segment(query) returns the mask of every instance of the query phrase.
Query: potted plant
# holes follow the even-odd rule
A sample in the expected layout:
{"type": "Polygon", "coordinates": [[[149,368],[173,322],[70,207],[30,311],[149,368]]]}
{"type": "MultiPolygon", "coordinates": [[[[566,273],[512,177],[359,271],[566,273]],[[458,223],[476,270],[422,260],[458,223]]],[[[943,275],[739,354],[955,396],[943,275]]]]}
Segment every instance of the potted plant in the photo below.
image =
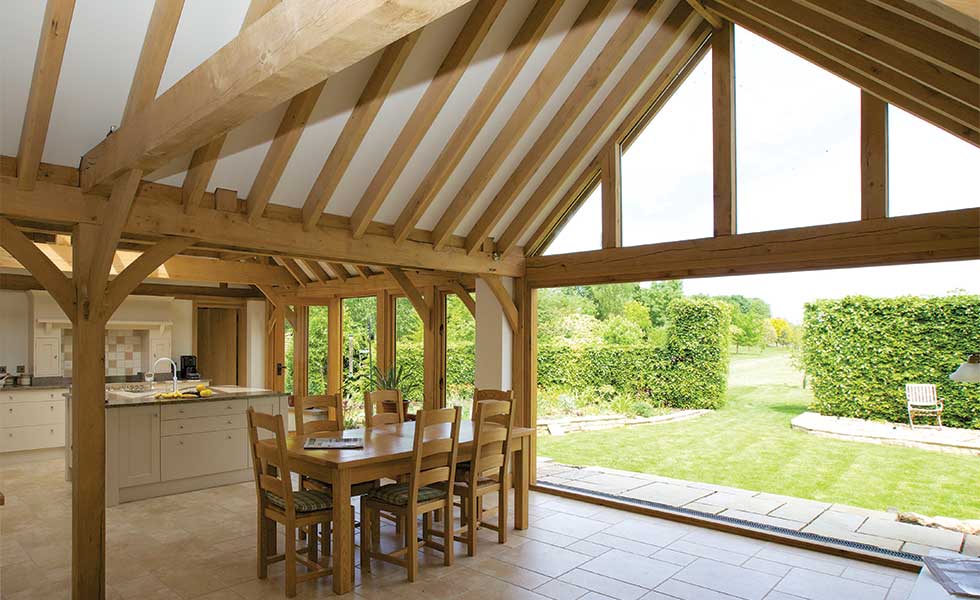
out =
{"type": "MultiPolygon", "coordinates": [[[[383,370],[376,366],[374,366],[370,374],[370,384],[374,389],[381,390],[397,390],[401,392],[403,407],[403,414],[408,414],[408,408],[409,402],[406,397],[416,389],[416,385],[408,380],[408,372],[404,369],[404,365],[399,365],[383,370]]],[[[384,406],[385,410],[395,412],[397,409],[393,402],[384,401],[384,406]]]]}

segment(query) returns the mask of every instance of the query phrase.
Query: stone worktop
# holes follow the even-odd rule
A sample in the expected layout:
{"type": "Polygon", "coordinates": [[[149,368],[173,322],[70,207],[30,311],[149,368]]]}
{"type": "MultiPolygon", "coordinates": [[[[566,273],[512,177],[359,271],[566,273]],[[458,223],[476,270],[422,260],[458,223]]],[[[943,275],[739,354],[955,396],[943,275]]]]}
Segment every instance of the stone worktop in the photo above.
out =
{"type": "MultiPolygon", "coordinates": [[[[135,392],[111,391],[106,393],[106,408],[113,408],[131,406],[164,405],[209,402],[237,399],[243,399],[282,396],[286,393],[258,388],[250,388],[234,386],[216,386],[211,388],[215,394],[208,397],[174,398],[156,398],[155,395],[160,392],[156,390],[149,392],[135,392]]],[[[179,386],[178,391],[194,390],[194,386],[179,386]]]]}

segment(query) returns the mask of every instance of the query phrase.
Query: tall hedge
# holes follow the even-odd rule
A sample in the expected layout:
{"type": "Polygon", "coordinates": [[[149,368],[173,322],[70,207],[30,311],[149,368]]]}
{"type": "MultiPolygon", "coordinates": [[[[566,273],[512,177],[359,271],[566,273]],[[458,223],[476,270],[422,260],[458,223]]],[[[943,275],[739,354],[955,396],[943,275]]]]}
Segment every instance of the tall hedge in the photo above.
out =
{"type": "MultiPolygon", "coordinates": [[[[538,347],[538,384],[541,389],[577,390],[585,393],[609,386],[619,393],[643,396],[667,406],[690,408],[716,408],[721,406],[727,384],[730,311],[729,305],[702,299],[682,299],[673,301],[669,308],[665,345],[661,347],[638,345],[623,346],[593,345],[579,347],[567,345],[543,344],[538,347]]],[[[467,343],[454,343],[447,346],[447,390],[467,389],[474,380],[474,346],[467,343]]],[[[398,346],[398,364],[403,365],[409,381],[414,383],[417,394],[421,394],[423,356],[421,344],[403,343],[398,346]]]]}
{"type": "Polygon", "coordinates": [[[902,422],[907,421],[905,383],[934,383],[945,402],[943,424],[949,426],[980,429],[980,384],[966,384],[950,380],[949,376],[971,353],[980,350],[980,295],[956,295],[936,298],[906,297],[881,299],[857,296],[809,303],[805,306],[802,352],[803,365],[812,384],[815,398],[812,408],[821,414],[902,422]]]}

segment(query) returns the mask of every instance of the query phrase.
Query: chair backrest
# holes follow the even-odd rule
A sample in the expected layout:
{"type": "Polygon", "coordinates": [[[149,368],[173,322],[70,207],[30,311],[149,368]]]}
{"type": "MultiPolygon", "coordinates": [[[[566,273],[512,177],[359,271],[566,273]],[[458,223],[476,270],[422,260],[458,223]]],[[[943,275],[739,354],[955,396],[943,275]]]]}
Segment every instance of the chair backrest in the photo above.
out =
{"type": "Polygon", "coordinates": [[[296,416],[296,433],[302,435],[323,431],[342,431],[344,427],[344,415],[342,394],[330,394],[294,397],[294,408],[296,416]],[[306,409],[317,409],[325,413],[322,418],[317,418],[306,421],[306,409]]]}
{"type": "Polygon", "coordinates": [[[484,389],[475,389],[474,396],[470,419],[475,422],[477,413],[476,409],[479,402],[488,400],[497,401],[503,401],[513,404],[513,392],[510,390],[484,389]]]}
{"type": "Polygon", "coordinates": [[[402,394],[400,390],[377,390],[365,392],[365,427],[370,428],[393,423],[403,423],[405,419],[402,394]],[[395,407],[395,411],[387,411],[384,402],[392,403],[395,407]]]}
{"type": "Polygon", "coordinates": [[[907,401],[909,406],[938,406],[937,387],[933,384],[906,384],[906,395],[907,401]]]}
{"type": "Polygon", "coordinates": [[[505,476],[509,469],[510,453],[514,416],[512,402],[493,400],[484,400],[476,403],[474,426],[474,439],[470,473],[472,486],[476,484],[482,476],[496,476],[502,484],[505,480],[505,476]]]}
{"type": "Polygon", "coordinates": [[[421,410],[416,414],[413,450],[413,468],[410,478],[410,502],[415,503],[419,488],[437,483],[446,482],[449,490],[453,488],[460,427],[461,407],[452,407],[443,409],[421,410]]]}
{"type": "Polygon", "coordinates": [[[256,485],[257,500],[261,509],[265,509],[267,502],[267,492],[283,498],[288,512],[292,513],[295,509],[292,494],[292,481],[287,458],[285,425],[282,416],[260,413],[250,406],[247,410],[247,422],[254,477],[256,485]],[[273,444],[259,439],[259,429],[271,432],[273,444]]]}

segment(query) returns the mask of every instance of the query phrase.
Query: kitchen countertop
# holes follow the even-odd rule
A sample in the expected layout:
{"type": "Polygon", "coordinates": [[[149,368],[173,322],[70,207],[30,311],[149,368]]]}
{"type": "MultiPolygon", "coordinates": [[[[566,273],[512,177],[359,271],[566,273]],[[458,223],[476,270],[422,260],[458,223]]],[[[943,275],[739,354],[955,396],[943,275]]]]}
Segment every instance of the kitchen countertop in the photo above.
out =
{"type": "MultiPolygon", "coordinates": [[[[176,398],[170,399],[153,397],[160,391],[144,392],[135,392],[113,391],[106,393],[106,407],[111,408],[129,406],[138,406],[193,403],[235,399],[254,398],[286,395],[285,392],[278,392],[271,390],[256,388],[249,388],[234,386],[215,386],[211,388],[215,393],[208,397],[176,398]]],[[[178,386],[179,390],[194,389],[194,386],[178,386]]]]}
{"type": "Polygon", "coordinates": [[[0,391],[5,392],[39,390],[66,389],[69,386],[66,384],[61,385],[41,385],[19,386],[6,386],[0,387],[0,391]]]}

